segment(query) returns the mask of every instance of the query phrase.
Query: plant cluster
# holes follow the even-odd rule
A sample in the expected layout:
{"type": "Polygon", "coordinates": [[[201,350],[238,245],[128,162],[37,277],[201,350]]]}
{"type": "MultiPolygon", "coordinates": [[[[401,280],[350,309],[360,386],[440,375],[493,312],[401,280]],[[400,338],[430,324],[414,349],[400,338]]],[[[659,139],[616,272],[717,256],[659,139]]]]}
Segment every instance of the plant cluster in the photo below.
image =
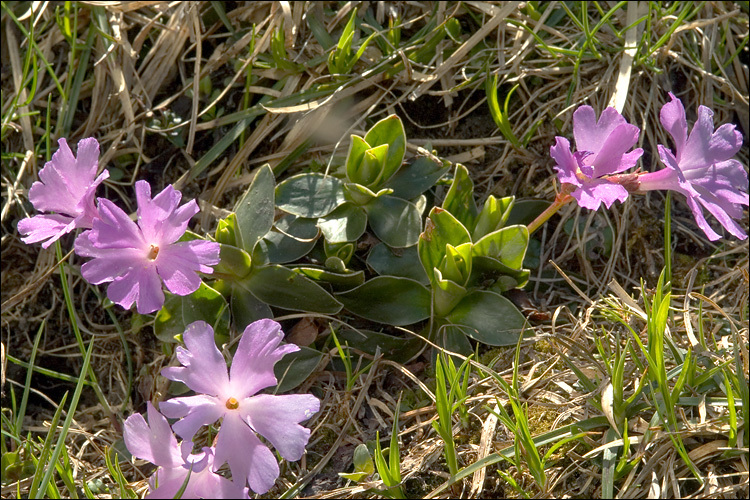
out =
{"type": "MultiPolygon", "coordinates": [[[[277,384],[278,362],[287,354],[286,377],[277,392],[291,390],[310,374],[322,354],[290,345],[279,346],[284,334],[272,319],[277,309],[324,315],[340,314],[340,322],[352,321],[352,315],[379,325],[410,326],[437,346],[466,355],[473,351],[470,339],[489,345],[515,345],[524,331],[525,318],[503,294],[526,284],[530,272],[523,267],[532,232],[570,200],[592,210],[652,189],[669,189],[685,194],[699,226],[711,240],[720,237],[705,221],[701,207],[708,209],[731,234],[742,239],[748,236],[736,222],[747,200],[747,172],[734,157],[743,140],[732,124],[714,131],[711,110],[701,106],[698,121],[689,135],[682,102],[672,95],[661,110],[661,121],[675,141],[675,152],[660,144],[657,149],[666,168],[653,173],[624,172],[635,166],[643,150],[633,149],[640,131],[613,108],[605,109],[597,121],[593,108],[581,105],[574,114],[575,153],[567,139],[559,136],[550,150],[563,189],[552,205],[528,225],[513,223],[528,217],[513,197],[488,197],[481,209],[475,204],[473,184],[465,167],[455,164],[449,189],[438,206],[436,189],[452,166],[426,151],[405,163],[406,135],[400,119],[394,115],[377,122],[361,137],[353,134],[345,159],[326,174],[315,172],[297,174],[277,184],[269,166],[261,167],[230,215],[219,221],[214,235],[203,237],[186,231],[189,221],[199,211],[195,200],[180,206],[181,194],[171,185],[152,198],[148,182],[136,182],[137,221],[107,199],[94,200],[94,191],[108,174],[98,175],[98,142],[91,138],[80,141],[76,158],[64,141],[29,192],[31,203],[42,213],[18,223],[26,243],[42,242],[45,248],[73,229],[85,230],[75,239],[75,253],[90,259],[81,266],[81,275],[92,284],[108,283],[107,296],[113,302],[144,314],[156,312],[155,333],[164,342],[184,341],[176,353],[182,367],[166,368],[161,375],[184,383],[197,395],[162,401],[159,411],[167,417],[181,419],[171,427],[184,440],[178,445],[164,417],[151,404],[148,408],[148,423],[138,414],[127,420],[125,441],[133,454],[160,466],[151,485],[155,494],[246,495],[246,484],[259,493],[270,490],[279,472],[277,461],[255,433],[267,438],[287,461],[300,459],[310,432],[298,424],[318,411],[319,400],[310,395],[271,396],[257,392],[277,384]],[[230,371],[216,345],[226,342],[230,329],[243,332],[230,371]],[[213,424],[223,419],[214,444],[192,453],[199,428],[213,424]],[[234,483],[214,472],[227,461],[234,483]],[[313,358],[313,363],[288,364],[302,353],[313,358]],[[380,241],[373,245],[367,229],[380,241]]],[[[438,430],[447,443],[462,372],[448,359],[439,361],[442,384],[438,430]],[[445,370],[449,371],[451,392],[447,393],[445,370]]],[[[413,340],[373,331],[371,339],[346,338],[353,346],[372,353],[386,345],[408,360],[413,340]]],[[[400,496],[397,452],[387,466],[379,447],[375,461],[393,496],[400,496]]],[[[458,472],[454,452],[445,449],[453,476],[458,472]]]]}

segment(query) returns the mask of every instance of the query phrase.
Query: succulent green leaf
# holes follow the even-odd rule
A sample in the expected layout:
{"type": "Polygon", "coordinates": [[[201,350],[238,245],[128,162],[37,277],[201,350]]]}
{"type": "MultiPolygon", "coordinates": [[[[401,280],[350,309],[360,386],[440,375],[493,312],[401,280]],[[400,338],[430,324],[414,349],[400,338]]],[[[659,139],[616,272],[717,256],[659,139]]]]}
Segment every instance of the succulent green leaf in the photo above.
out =
{"type": "Polygon", "coordinates": [[[361,208],[350,203],[345,203],[326,216],[319,218],[317,224],[328,243],[340,243],[352,241],[356,241],[365,231],[367,224],[367,215],[361,208]]]}
{"type": "Polygon", "coordinates": [[[272,227],[274,218],[274,177],[271,168],[266,164],[259,169],[250,186],[242,198],[235,207],[237,226],[237,237],[239,246],[251,254],[255,246],[272,227]]]}
{"type": "Polygon", "coordinates": [[[214,275],[220,275],[231,276],[233,278],[241,278],[245,276],[250,272],[252,264],[252,260],[249,254],[240,248],[227,244],[220,244],[220,261],[218,265],[214,266],[214,275]]]}
{"type": "Polygon", "coordinates": [[[390,276],[381,276],[372,279],[357,288],[335,295],[348,310],[354,314],[373,321],[398,326],[408,325],[424,320],[430,316],[430,293],[427,288],[418,282],[410,279],[390,276]]]}
{"type": "Polygon", "coordinates": [[[422,226],[420,212],[416,205],[406,200],[387,195],[375,199],[364,207],[369,219],[370,226],[377,237],[391,247],[400,248],[412,246],[418,242],[422,226]]]}
{"type": "MultiPolygon", "coordinates": [[[[455,352],[467,356],[471,355],[473,351],[471,343],[463,331],[464,327],[459,327],[444,320],[436,320],[437,329],[434,337],[434,342],[441,347],[451,352],[455,352]]],[[[455,361],[460,362],[456,357],[455,361]]]]}
{"type": "Polygon", "coordinates": [[[452,214],[469,230],[473,229],[478,212],[474,199],[474,184],[470,177],[466,167],[460,164],[456,164],[456,169],[453,181],[443,203],[442,208],[448,211],[452,214]]]}
{"type": "Polygon", "coordinates": [[[287,392],[297,387],[303,382],[315,371],[323,356],[322,352],[303,346],[299,346],[299,350],[286,355],[277,362],[274,367],[274,373],[278,382],[274,392],[276,394],[287,392]]]}
{"type": "Polygon", "coordinates": [[[551,205],[550,201],[546,200],[528,199],[517,200],[512,207],[511,212],[505,224],[508,225],[513,225],[520,224],[528,226],[532,221],[551,205]]]}
{"type": "Polygon", "coordinates": [[[474,256],[482,256],[494,258],[512,269],[521,269],[528,244],[529,239],[529,235],[527,227],[522,225],[515,225],[506,227],[488,234],[473,244],[472,252],[474,256]]]}
{"type": "Polygon", "coordinates": [[[378,185],[381,185],[390,179],[396,172],[400,168],[403,161],[406,149],[406,136],[403,124],[398,116],[394,115],[390,115],[376,123],[367,133],[364,139],[373,148],[378,146],[385,145],[389,146],[381,177],[378,185]]]}
{"type": "Polygon", "coordinates": [[[212,326],[217,335],[228,335],[230,318],[228,304],[220,293],[202,282],[200,287],[190,295],[182,296],[168,294],[163,307],[157,314],[154,325],[154,333],[162,342],[176,343],[175,336],[184,333],[186,326],[195,321],[204,321],[212,326]]]}
{"type": "Polygon", "coordinates": [[[373,461],[366,444],[362,443],[355,448],[353,459],[353,464],[356,471],[367,473],[368,475],[374,473],[375,470],[373,461]]]}
{"type": "Polygon", "coordinates": [[[318,218],[329,214],[337,207],[345,202],[342,181],[334,177],[316,173],[304,173],[289,178],[279,183],[276,189],[276,202],[279,209],[298,216],[308,218],[318,218]]]}
{"type": "Polygon", "coordinates": [[[305,266],[295,267],[295,271],[307,277],[316,281],[322,281],[333,284],[337,290],[347,290],[363,284],[365,280],[364,271],[348,272],[337,272],[320,266],[306,265],[305,266]]]}
{"type": "Polygon", "coordinates": [[[359,175],[360,167],[366,151],[372,148],[363,138],[356,135],[351,135],[351,141],[346,160],[346,175],[349,182],[361,183],[364,184],[361,180],[359,175]]]}
{"type": "Polygon", "coordinates": [[[316,219],[304,218],[289,214],[282,217],[276,221],[272,230],[267,233],[256,249],[256,254],[263,251],[264,257],[257,260],[267,263],[286,263],[295,261],[308,254],[314,246],[319,235],[316,225],[316,219]]]}
{"type": "Polygon", "coordinates": [[[399,337],[379,332],[368,330],[356,329],[346,326],[336,333],[341,343],[346,342],[350,346],[366,353],[374,356],[378,348],[385,358],[401,363],[405,363],[418,354],[423,345],[423,341],[419,338],[414,336],[399,337]]]}
{"type": "Polygon", "coordinates": [[[508,299],[499,294],[489,291],[478,290],[466,295],[446,318],[466,335],[485,344],[497,346],[510,345],[516,345],[518,338],[522,333],[525,325],[525,318],[508,299]]]}
{"type": "Polygon", "coordinates": [[[384,173],[384,167],[389,147],[387,143],[373,148],[366,151],[363,158],[357,173],[360,180],[355,182],[374,188],[379,185],[379,182],[384,173]]]}
{"type": "Polygon", "coordinates": [[[393,249],[382,243],[378,243],[369,252],[366,263],[379,275],[388,275],[409,278],[417,281],[423,284],[428,284],[429,280],[420,262],[417,247],[413,246],[402,249],[393,249]]]}
{"type": "Polygon", "coordinates": [[[463,286],[467,283],[471,274],[472,260],[472,243],[465,243],[456,247],[450,244],[446,244],[446,254],[438,268],[444,279],[451,280],[463,286]]]}
{"type": "Polygon", "coordinates": [[[528,269],[514,269],[507,266],[498,260],[490,257],[480,256],[475,255],[472,259],[472,275],[470,279],[469,286],[473,286],[490,289],[497,292],[504,292],[513,288],[519,288],[524,286],[528,281],[530,273],[528,269]]]}
{"type": "Polygon", "coordinates": [[[393,189],[393,195],[400,198],[411,200],[433,186],[450,168],[450,163],[447,162],[444,164],[425,156],[419,156],[412,162],[402,167],[384,186],[393,189]]]}
{"type": "Polygon", "coordinates": [[[231,213],[226,217],[218,221],[217,229],[215,233],[215,238],[218,243],[234,246],[238,246],[237,239],[237,219],[235,213],[231,213]]]}
{"type": "Polygon", "coordinates": [[[232,317],[232,324],[237,331],[243,331],[249,324],[260,319],[269,318],[273,318],[273,314],[269,306],[241,287],[236,285],[232,287],[232,294],[230,302],[232,317]]]}
{"type": "Polygon", "coordinates": [[[343,305],[315,282],[290,269],[279,265],[270,265],[256,269],[247,277],[236,283],[240,286],[251,293],[257,298],[269,305],[286,309],[308,312],[315,312],[325,314],[336,314],[343,305]]]}
{"type": "Polygon", "coordinates": [[[506,223],[514,203],[515,197],[511,196],[498,199],[491,195],[489,195],[477,219],[475,227],[472,233],[472,238],[475,242],[487,234],[502,228],[506,223]]]}
{"type": "Polygon", "coordinates": [[[448,211],[438,207],[433,207],[426,221],[424,232],[419,236],[418,252],[423,267],[434,286],[434,278],[432,269],[439,266],[446,253],[446,244],[456,246],[471,242],[469,233],[465,226],[460,222],[448,211]]]}
{"type": "Polygon", "coordinates": [[[324,240],[324,249],[326,260],[332,258],[336,258],[340,260],[344,268],[350,262],[355,250],[355,244],[347,242],[341,243],[329,243],[324,240]]]}
{"type": "Polygon", "coordinates": [[[444,279],[439,270],[435,267],[434,272],[436,285],[433,289],[434,303],[434,312],[436,317],[444,317],[448,315],[467,293],[466,288],[448,279],[444,279]]]}
{"type": "Polygon", "coordinates": [[[385,188],[380,190],[376,193],[367,187],[356,183],[346,183],[343,187],[346,199],[348,201],[358,206],[363,206],[367,204],[378,197],[390,194],[393,191],[385,188]]]}

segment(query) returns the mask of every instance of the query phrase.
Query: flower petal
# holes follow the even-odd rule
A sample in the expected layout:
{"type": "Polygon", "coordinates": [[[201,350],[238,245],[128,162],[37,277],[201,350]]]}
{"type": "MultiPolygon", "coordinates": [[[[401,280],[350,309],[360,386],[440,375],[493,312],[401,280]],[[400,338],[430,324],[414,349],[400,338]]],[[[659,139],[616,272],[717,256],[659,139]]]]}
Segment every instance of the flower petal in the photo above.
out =
{"type": "Polygon", "coordinates": [[[571,193],[581,207],[587,208],[593,210],[597,210],[603,201],[607,209],[617,200],[624,202],[628,196],[628,191],[622,185],[611,182],[605,179],[593,179],[571,193]]]}
{"type": "Polygon", "coordinates": [[[262,389],[275,385],[277,381],[273,371],[274,365],[285,355],[300,349],[296,345],[290,344],[278,347],[284,335],[278,322],[268,319],[262,319],[252,323],[246,327],[241,338],[230,369],[230,380],[233,396],[239,400],[253,395],[262,389]]]}
{"type": "Polygon", "coordinates": [[[171,468],[180,466],[184,463],[181,456],[179,447],[166,418],[158,412],[149,400],[147,404],[148,425],[141,414],[133,414],[124,421],[124,438],[127,449],[135,456],[160,466],[171,468]]]}
{"type": "Polygon", "coordinates": [[[597,122],[594,109],[590,106],[581,106],[573,113],[573,121],[574,135],[577,151],[589,151],[597,155],[608,138],[617,127],[628,123],[614,107],[605,108],[597,122]]]}
{"type": "Polygon", "coordinates": [[[680,99],[676,98],[671,92],[669,94],[670,102],[665,104],[660,111],[660,121],[662,125],[672,137],[677,151],[682,151],[687,140],[687,132],[688,128],[686,118],[684,107],[680,99]]]}
{"type": "Polygon", "coordinates": [[[555,145],[550,147],[550,156],[555,160],[556,164],[554,168],[558,173],[558,178],[561,183],[567,183],[580,186],[581,182],[576,175],[579,168],[578,162],[570,150],[570,142],[565,138],[559,136],[555,138],[555,145]]]}
{"type": "Polygon", "coordinates": [[[219,465],[228,462],[234,481],[239,481],[246,477],[251,490],[262,495],[272,488],[279,474],[279,468],[275,457],[268,447],[264,445],[250,428],[241,418],[236,411],[225,417],[217,437],[215,460],[215,464],[219,465]]]}
{"type": "Polygon", "coordinates": [[[637,126],[624,123],[614,129],[610,135],[601,143],[600,149],[596,155],[586,159],[588,163],[594,166],[594,172],[593,179],[606,175],[616,174],[633,167],[642,154],[642,150],[638,149],[626,155],[626,152],[633,147],[637,141],[640,132],[637,126]]]}
{"type": "Polygon", "coordinates": [[[282,395],[280,396],[263,394],[248,398],[241,403],[240,410],[246,420],[252,428],[273,444],[284,459],[292,461],[300,460],[310,437],[310,429],[303,427],[299,423],[310,418],[319,410],[320,402],[315,396],[307,394],[301,395],[282,395]]]}
{"type": "Polygon", "coordinates": [[[191,241],[176,243],[167,247],[159,253],[156,263],[159,274],[170,292],[183,296],[194,292],[200,286],[201,280],[195,271],[199,271],[209,274],[213,273],[213,269],[204,264],[218,264],[219,260],[220,245],[214,242],[195,240],[191,241]]]}
{"type": "Polygon", "coordinates": [[[47,248],[58,239],[75,228],[74,220],[70,217],[59,214],[40,214],[33,217],[22,219],[17,226],[19,233],[26,236],[21,238],[24,243],[30,244],[46,240],[42,245],[43,248],[47,248]]]}
{"type": "Polygon", "coordinates": [[[213,396],[203,395],[192,396],[173,398],[160,403],[160,408],[163,414],[170,418],[182,418],[172,426],[173,431],[184,439],[190,441],[202,426],[212,424],[218,420],[223,415],[226,410],[223,403],[217,398],[213,396]]]}
{"type": "Polygon", "coordinates": [[[211,326],[202,321],[197,321],[187,326],[182,338],[187,348],[177,347],[178,358],[183,367],[170,367],[162,370],[162,375],[172,380],[185,383],[189,388],[197,392],[222,398],[234,395],[228,394],[229,384],[226,361],[217,347],[214,338],[214,332],[211,326]]]}
{"type": "Polygon", "coordinates": [[[137,305],[138,314],[148,314],[158,310],[162,307],[165,299],[157,272],[152,266],[144,269],[134,268],[121,277],[116,278],[109,286],[107,290],[107,295],[109,299],[128,310],[135,301],[137,305]]]}

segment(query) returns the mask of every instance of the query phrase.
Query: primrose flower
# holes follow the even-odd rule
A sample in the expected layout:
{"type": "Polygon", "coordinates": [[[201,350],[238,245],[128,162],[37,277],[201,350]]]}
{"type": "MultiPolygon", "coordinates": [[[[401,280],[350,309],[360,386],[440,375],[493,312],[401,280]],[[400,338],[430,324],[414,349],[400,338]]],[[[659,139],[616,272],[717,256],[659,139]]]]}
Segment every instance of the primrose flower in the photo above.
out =
{"type": "Polygon", "coordinates": [[[234,482],[247,480],[251,489],[257,493],[265,493],[272,487],[279,474],[279,468],[275,456],[256,434],[260,434],[273,445],[284,459],[294,461],[300,459],[309,440],[310,430],[298,424],[318,412],[320,401],[312,395],[277,395],[256,394],[261,390],[277,383],[272,367],[284,356],[299,349],[296,345],[279,345],[283,336],[280,325],[273,320],[263,319],[250,324],[245,330],[239,343],[229,373],[224,359],[215,344],[213,328],[200,320],[189,325],[183,335],[186,348],[178,347],[176,353],[182,367],[169,367],[162,370],[162,375],[169,379],[182,382],[200,395],[173,398],[160,404],[161,410],[168,417],[181,419],[173,425],[173,430],[185,440],[191,440],[201,426],[211,424],[224,417],[216,439],[214,463],[220,465],[228,461],[234,482]]]}
{"type": "Polygon", "coordinates": [[[166,418],[155,409],[151,402],[147,402],[148,424],[141,414],[134,414],[127,418],[124,424],[124,439],[126,446],[133,456],[149,461],[159,467],[149,480],[150,492],[146,498],[174,498],[190,472],[190,477],[181,498],[249,498],[247,488],[239,486],[215,472],[214,450],[204,446],[202,453],[190,455],[183,459],[181,451],[166,418]]]}
{"type": "Polygon", "coordinates": [[[65,138],[58,140],[59,148],[39,172],[40,181],[34,182],[29,191],[29,199],[37,211],[44,212],[56,212],[51,214],[41,214],[18,221],[18,231],[25,236],[21,240],[28,244],[44,241],[41,246],[46,249],[56,240],[76,228],[91,228],[93,220],[98,217],[94,200],[95,188],[109,176],[109,172],[105,170],[97,177],[99,145],[96,139],[92,138],[83,139],[78,143],[77,156],[74,156],[65,138]]]}
{"type": "Polygon", "coordinates": [[[747,239],[747,232],[735,221],[743,216],[742,204],[748,206],[748,175],[741,163],[732,158],[742,146],[742,135],[733,124],[722,124],[714,133],[713,112],[707,107],[699,105],[698,118],[689,135],[684,106],[673,94],[669,93],[670,101],[661,108],[660,121],[672,137],[675,145],[676,153],[662,145],[658,145],[660,159],[667,168],[651,173],[639,174],[637,191],[643,192],[658,189],[670,189],[684,194],[698,225],[713,242],[721,237],[713,230],[705,219],[701,205],[714,215],[728,232],[740,239],[747,239]]]}
{"type": "Polygon", "coordinates": [[[637,142],[640,130],[634,125],[629,124],[616,109],[610,107],[604,110],[597,122],[593,108],[589,106],[580,106],[573,114],[574,135],[577,151],[571,154],[569,141],[562,137],[556,137],[556,144],[550,148],[550,154],[555,161],[560,182],[573,186],[571,194],[583,208],[597,210],[603,201],[608,209],[615,200],[624,201],[628,195],[628,190],[622,185],[607,178],[633,167],[644,151],[639,148],[628,152],[637,142]]]}
{"type": "Polygon", "coordinates": [[[190,218],[198,212],[198,206],[194,200],[177,208],[182,195],[170,185],[152,199],[150,185],[145,181],[137,181],[135,187],[138,206],[137,212],[138,218],[137,224],[131,220],[125,212],[109,200],[99,198],[99,218],[94,220],[92,229],[83,233],[76,239],[75,250],[78,255],[94,258],[81,266],[82,276],[93,285],[112,281],[107,290],[108,298],[128,310],[135,301],[140,314],[151,313],[161,308],[165,299],[161,283],[162,279],[170,292],[182,296],[190,294],[199,288],[201,280],[196,271],[210,274],[214,271],[209,266],[219,263],[220,244],[213,242],[199,240],[176,242],[185,233],[190,218]]]}

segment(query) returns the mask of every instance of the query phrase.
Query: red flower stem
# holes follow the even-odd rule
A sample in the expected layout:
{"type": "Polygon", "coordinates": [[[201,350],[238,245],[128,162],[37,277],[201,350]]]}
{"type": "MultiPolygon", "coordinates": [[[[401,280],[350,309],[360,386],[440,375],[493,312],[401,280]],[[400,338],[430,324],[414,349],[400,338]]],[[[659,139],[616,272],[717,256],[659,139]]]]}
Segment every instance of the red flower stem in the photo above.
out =
{"type": "Polygon", "coordinates": [[[564,190],[557,195],[555,201],[546,209],[533,221],[528,226],[528,231],[530,235],[535,231],[554,214],[558,211],[565,205],[573,200],[574,198],[564,190]]]}

